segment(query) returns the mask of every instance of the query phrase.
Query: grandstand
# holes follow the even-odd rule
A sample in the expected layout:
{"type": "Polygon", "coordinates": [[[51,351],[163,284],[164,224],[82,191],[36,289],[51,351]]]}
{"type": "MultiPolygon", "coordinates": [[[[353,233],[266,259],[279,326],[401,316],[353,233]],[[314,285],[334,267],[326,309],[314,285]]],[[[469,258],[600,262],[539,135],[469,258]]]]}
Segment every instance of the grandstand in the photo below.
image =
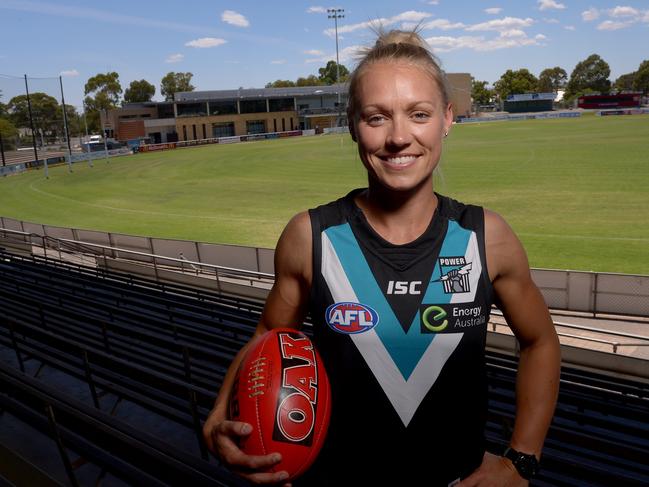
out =
{"type": "MultiPolygon", "coordinates": [[[[0,295],[0,477],[0,483],[42,485],[246,485],[209,457],[199,432],[232,357],[253,332],[260,313],[263,294],[240,292],[256,283],[257,290],[268,290],[268,274],[219,267],[221,284],[237,282],[238,286],[223,287],[187,285],[199,279],[213,283],[216,276],[204,275],[201,263],[163,256],[148,277],[142,277],[147,255],[134,251],[100,251],[86,243],[73,243],[64,239],[42,239],[44,246],[33,245],[40,239],[28,233],[4,230],[0,237],[0,295]]],[[[559,403],[545,446],[541,475],[532,485],[647,485],[649,477],[649,382],[645,360],[611,354],[613,362],[597,361],[600,370],[564,355],[559,403]],[[621,365],[627,358],[636,368],[621,365]]],[[[506,334],[491,333],[488,341],[489,411],[487,434],[489,448],[498,452],[506,445],[513,425],[516,347],[506,334]]]]}

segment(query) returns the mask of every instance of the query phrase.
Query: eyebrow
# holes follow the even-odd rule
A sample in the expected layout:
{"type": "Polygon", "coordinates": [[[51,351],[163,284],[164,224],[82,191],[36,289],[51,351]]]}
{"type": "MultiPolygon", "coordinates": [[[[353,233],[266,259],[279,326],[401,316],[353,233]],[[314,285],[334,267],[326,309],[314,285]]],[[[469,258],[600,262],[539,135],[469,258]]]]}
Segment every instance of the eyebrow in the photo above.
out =
{"type": "MultiPolygon", "coordinates": [[[[435,108],[436,104],[433,102],[425,100],[420,100],[411,103],[406,106],[407,109],[412,109],[418,106],[423,104],[431,106],[435,108]]],[[[361,111],[373,109],[378,109],[382,110],[388,107],[379,103],[372,103],[367,105],[359,107],[361,111]]]]}

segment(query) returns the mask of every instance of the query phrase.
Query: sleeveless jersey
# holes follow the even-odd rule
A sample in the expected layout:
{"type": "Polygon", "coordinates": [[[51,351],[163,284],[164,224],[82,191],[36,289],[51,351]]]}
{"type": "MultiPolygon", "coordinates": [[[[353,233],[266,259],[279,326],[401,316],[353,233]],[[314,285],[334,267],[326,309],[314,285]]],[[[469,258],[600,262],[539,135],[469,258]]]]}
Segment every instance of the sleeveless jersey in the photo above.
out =
{"type": "Polygon", "coordinates": [[[484,433],[487,409],[487,391],[484,352],[493,291],[486,267],[483,210],[437,194],[439,204],[426,231],[412,243],[393,246],[373,230],[354,201],[359,189],[336,201],[309,211],[313,234],[313,280],[310,299],[310,312],[314,327],[314,341],[323,359],[332,387],[332,415],[327,439],[319,457],[300,485],[316,486],[415,485],[444,486],[468,475],[480,465],[485,448],[484,433]]]}

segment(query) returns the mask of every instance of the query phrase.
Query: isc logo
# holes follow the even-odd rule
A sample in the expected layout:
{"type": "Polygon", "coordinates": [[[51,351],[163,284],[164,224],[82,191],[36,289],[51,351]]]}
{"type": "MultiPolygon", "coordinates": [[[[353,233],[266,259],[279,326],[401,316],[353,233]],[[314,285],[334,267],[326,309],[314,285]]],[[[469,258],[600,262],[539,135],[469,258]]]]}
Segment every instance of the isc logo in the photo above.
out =
{"type": "Polygon", "coordinates": [[[394,281],[390,280],[388,284],[387,294],[404,295],[404,294],[417,295],[421,294],[421,290],[419,288],[423,282],[419,281],[394,281]]]}
{"type": "Polygon", "coordinates": [[[327,309],[325,315],[325,319],[328,324],[334,331],[345,334],[356,334],[365,332],[373,328],[378,324],[379,318],[377,313],[370,307],[359,303],[349,302],[343,302],[330,305],[327,309]]]}

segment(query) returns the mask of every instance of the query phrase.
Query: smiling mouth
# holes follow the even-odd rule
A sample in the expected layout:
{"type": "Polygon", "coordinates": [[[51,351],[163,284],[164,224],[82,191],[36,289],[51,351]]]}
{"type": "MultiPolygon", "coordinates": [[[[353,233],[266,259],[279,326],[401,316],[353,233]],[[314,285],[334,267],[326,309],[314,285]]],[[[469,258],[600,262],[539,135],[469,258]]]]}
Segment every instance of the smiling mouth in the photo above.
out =
{"type": "Polygon", "coordinates": [[[382,160],[386,162],[391,165],[398,166],[404,166],[414,162],[418,157],[417,155],[402,155],[400,156],[392,156],[382,157],[382,160]]]}

